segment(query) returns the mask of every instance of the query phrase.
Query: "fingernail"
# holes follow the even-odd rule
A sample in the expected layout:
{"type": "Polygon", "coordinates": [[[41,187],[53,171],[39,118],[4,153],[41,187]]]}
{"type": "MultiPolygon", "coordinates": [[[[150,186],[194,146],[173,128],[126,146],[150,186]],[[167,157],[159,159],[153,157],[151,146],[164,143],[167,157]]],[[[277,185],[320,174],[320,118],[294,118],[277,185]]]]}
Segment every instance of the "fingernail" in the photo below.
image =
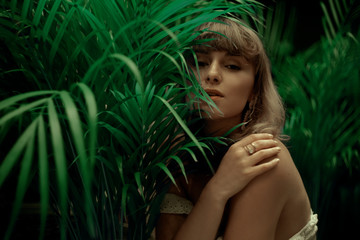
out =
{"type": "Polygon", "coordinates": [[[279,158],[276,158],[272,161],[277,162],[281,161],[280,160],[279,158]]]}

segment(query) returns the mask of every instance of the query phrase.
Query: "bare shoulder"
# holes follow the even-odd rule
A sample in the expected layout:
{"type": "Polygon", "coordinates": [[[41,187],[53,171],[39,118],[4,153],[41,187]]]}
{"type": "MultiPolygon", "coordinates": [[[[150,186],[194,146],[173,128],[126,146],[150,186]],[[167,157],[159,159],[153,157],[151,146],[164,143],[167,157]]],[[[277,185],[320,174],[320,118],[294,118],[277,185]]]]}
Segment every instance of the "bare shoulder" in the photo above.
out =
{"type": "Polygon", "coordinates": [[[293,192],[298,191],[298,188],[303,186],[301,177],[290,153],[288,149],[285,144],[278,140],[281,150],[277,156],[280,160],[280,161],[276,167],[268,172],[254,179],[249,185],[248,191],[262,189],[267,192],[268,196],[274,196],[278,200],[286,201],[287,196],[293,194],[293,192]]]}
{"type": "Polygon", "coordinates": [[[280,160],[278,167],[274,172],[274,176],[275,180],[280,180],[281,182],[281,186],[285,188],[289,191],[290,194],[292,190],[296,192],[298,187],[303,187],[303,185],[302,180],[297,168],[289,151],[287,147],[281,142],[279,142],[280,148],[281,146],[281,150],[278,155],[278,156],[280,160]],[[294,187],[297,185],[296,189],[294,187]]]}
{"type": "Polygon", "coordinates": [[[269,239],[269,236],[275,236],[278,222],[282,214],[285,207],[294,193],[299,192],[303,186],[301,178],[290,154],[284,143],[279,143],[281,150],[277,156],[280,160],[277,166],[265,173],[256,177],[240,192],[231,199],[230,206],[230,212],[228,225],[226,231],[226,239],[236,239],[236,235],[241,232],[243,239],[249,239],[253,237],[257,239],[269,239]]]}

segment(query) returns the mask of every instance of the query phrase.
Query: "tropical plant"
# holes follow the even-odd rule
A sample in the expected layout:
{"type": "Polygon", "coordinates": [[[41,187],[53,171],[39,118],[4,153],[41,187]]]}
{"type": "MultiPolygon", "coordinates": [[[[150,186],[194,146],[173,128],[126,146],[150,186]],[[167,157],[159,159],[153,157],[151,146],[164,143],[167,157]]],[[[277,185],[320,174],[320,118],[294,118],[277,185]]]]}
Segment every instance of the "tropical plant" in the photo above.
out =
{"type": "Polygon", "coordinates": [[[360,59],[358,54],[360,50],[360,30],[356,23],[359,18],[360,5],[354,1],[335,1],[331,0],[326,3],[320,3],[324,12],[323,22],[325,35],[321,40],[305,51],[288,58],[279,65],[274,66],[274,74],[279,86],[279,90],[287,106],[288,117],[284,131],[291,137],[289,147],[295,162],[301,174],[310,197],[313,209],[320,216],[318,239],[345,238],[353,236],[356,226],[360,223],[358,217],[360,210],[358,206],[360,198],[360,158],[359,154],[360,144],[359,136],[360,132],[360,111],[359,107],[360,99],[360,59]]]}
{"type": "Polygon", "coordinates": [[[185,81],[192,81],[185,62],[184,50],[193,44],[198,33],[194,32],[195,27],[222,14],[239,14],[251,16],[260,6],[254,1],[187,1],[113,0],[106,1],[98,0],[46,0],[8,1],[2,0],[0,7],[1,75],[0,88],[0,141],[1,147],[0,180],[2,207],[11,210],[3,217],[9,222],[3,237],[8,240],[12,235],[24,199],[29,188],[38,193],[41,208],[40,215],[40,239],[44,237],[49,210],[58,216],[61,238],[88,239],[123,239],[125,235],[130,239],[148,239],[153,229],[162,197],[161,190],[168,179],[174,180],[167,166],[168,161],[174,162],[185,175],[184,166],[178,155],[185,151],[195,158],[193,152],[196,147],[201,153],[207,146],[190,131],[187,120],[189,110],[183,99],[191,91],[200,98],[205,98],[185,81]],[[176,136],[186,135],[181,144],[176,136]]]}
{"type": "Polygon", "coordinates": [[[147,239],[154,228],[164,185],[173,179],[167,164],[170,160],[186,175],[180,154],[186,153],[195,158],[195,151],[204,151],[209,147],[190,130],[189,111],[182,99],[190,92],[211,103],[196,91],[196,81],[192,88],[184,82],[192,81],[184,60],[184,51],[192,44],[196,34],[195,27],[221,14],[239,14],[261,34],[272,60],[274,77],[287,107],[288,119],[284,130],[291,138],[288,145],[306,185],[314,211],[319,214],[319,239],[351,236],[358,225],[360,193],[359,120],[359,45],[360,33],[358,28],[359,4],[353,0],[331,0],[322,4],[325,37],[306,51],[293,54],[292,32],[294,24],[286,18],[284,1],[279,1],[274,10],[261,11],[261,5],[254,1],[218,1],[82,0],[41,0],[9,1],[1,0],[0,7],[0,147],[0,201],[3,219],[8,223],[4,236],[6,240],[17,234],[14,230],[24,199],[31,197],[40,202],[40,238],[46,237],[44,230],[49,227],[50,213],[55,214],[62,238],[87,239],[147,239]]]}
{"type": "Polygon", "coordinates": [[[310,47],[303,51],[298,51],[293,39],[299,23],[294,21],[295,17],[302,14],[292,7],[288,1],[282,0],[276,2],[275,6],[266,8],[264,12],[264,24],[256,27],[262,37],[271,61],[274,77],[287,109],[287,118],[284,133],[291,137],[287,144],[304,181],[314,212],[319,215],[319,224],[318,239],[349,239],[356,234],[356,230],[360,223],[360,206],[360,158],[359,154],[360,144],[359,136],[360,132],[360,111],[358,107],[360,103],[359,55],[360,49],[359,43],[360,37],[359,21],[360,3],[352,0],[331,0],[319,3],[323,12],[322,22],[324,31],[321,41],[316,42],[310,47]]]}

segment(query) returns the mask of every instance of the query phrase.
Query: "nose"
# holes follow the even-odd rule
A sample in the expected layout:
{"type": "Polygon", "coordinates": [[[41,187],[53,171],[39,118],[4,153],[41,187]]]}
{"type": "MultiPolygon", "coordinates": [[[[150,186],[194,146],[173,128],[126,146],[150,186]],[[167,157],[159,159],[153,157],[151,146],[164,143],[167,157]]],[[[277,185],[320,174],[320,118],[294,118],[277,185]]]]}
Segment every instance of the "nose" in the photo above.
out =
{"type": "Polygon", "coordinates": [[[212,84],[217,84],[221,82],[222,78],[219,64],[216,62],[212,62],[209,66],[207,73],[207,74],[205,81],[212,84]]]}

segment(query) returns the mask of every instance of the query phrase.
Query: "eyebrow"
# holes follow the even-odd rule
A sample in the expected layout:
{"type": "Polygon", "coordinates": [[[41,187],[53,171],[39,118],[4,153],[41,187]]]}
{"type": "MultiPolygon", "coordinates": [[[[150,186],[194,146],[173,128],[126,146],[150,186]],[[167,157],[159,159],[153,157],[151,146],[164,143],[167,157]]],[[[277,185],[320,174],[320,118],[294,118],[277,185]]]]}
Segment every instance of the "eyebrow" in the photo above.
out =
{"type": "Polygon", "coordinates": [[[194,52],[196,53],[205,54],[209,54],[209,51],[203,49],[199,49],[194,52]]]}
{"type": "MultiPolygon", "coordinates": [[[[234,56],[236,57],[241,56],[239,57],[243,56],[241,54],[231,53],[227,51],[226,52],[225,56],[230,56],[230,57],[234,56]]],[[[201,53],[199,54],[209,55],[211,51],[203,50],[198,50],[194,53],[201,53]]]]}
{"type": "Polygon", "coordinates": [[[227,51],[226,56],[243,56],[241,54],[237,54],[228,52],[227,51]]]}

